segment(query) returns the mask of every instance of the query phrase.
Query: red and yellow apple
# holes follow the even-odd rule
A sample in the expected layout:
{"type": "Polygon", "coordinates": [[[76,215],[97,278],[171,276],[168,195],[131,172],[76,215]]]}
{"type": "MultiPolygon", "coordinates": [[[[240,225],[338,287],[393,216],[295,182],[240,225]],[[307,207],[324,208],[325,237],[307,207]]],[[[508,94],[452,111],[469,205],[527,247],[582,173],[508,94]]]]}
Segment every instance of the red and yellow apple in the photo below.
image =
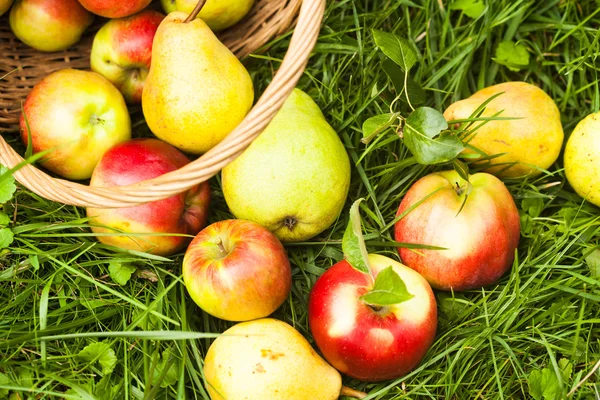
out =
{"type": "Polygon", "coordinates": [[[120,18],[132,15],[142,10],[150,4],[152,0],[79,0],[82,6],[92,13],[108,18],[120,18]]]}
{"type": "Polygon", "coordinates": [[[9,10],[9,9],[13,3],[13,0],[0,0],[0,16],[2,16],[5,12],[9,10]]]}
{"type": "Polygon", "coordinates": [[[140,103],[144,81],[150,68],[152,44],[158,26],[165,16],[155,10],[146,10],[131,16],[108,21],[95,35],[90,56],[91,69],[107,78],[119,89],[128,103],[140,103]]]}
{"type": "Polygon", "coordinates": [[[444,250],[430,249],[414,249],[402,248],[398,249],[402,262],[422,274],[434,288],[458,291],[484,287],[497,281],[511,266],[520,236],[520,216],[514,201],[504,184],[496,177],[487,173],[477,173],[469,176],[470,185],[455,171],[444,171],[430,174],[420,179],[408,190],[399,207],[397,215],[404,215],[395,225],[395,240],[401,242],[442,247],[444,250]]]}
{"type": "Polygon", "coordinates": [[[434,341],[437,325],[437,310],[436,301],[430,286],[420,274],[396,261],[382,255],[368,254],[372,276],[357,270],[344,260],[337,263],[328,269],[316,282],[310,292],[308,314],[310,330],[318,347],[327,361],[338,370],[347,375],[363,381],[378,381],[392,379],[402,376],[419,364],[434,341]],[[364,302],[360,297],[373,290],[374,280],[381,271],[390,266],[403,281],[408,291],[413,297],[397,304],[375,307],[364,302]]]}
{"type": "Polygon", "coordinates": [[[237,219],[231,219],[217,222],[207,227],[199,233],[189,245],[183,261],[182,272],[185,285],[190,295],[199,307],[213,316],[230,321],[244,321],[266,317],[276,310],[288,297],[291,287],[291,268],[285,249],[281,243],[269,230],[254,222],[237,219]]]}
{"type": "Polygon", "coordinates": [[[22,140],[27,145],[31,136],[33,153],[51,151],[40,162],[42,166],[68,179],[78,180],[90,178],[96,165],[105,152],[116,144],[131,139],[131,125],[127,107],[121,93],[107,80],[97,73],[72,69],[63,69],[50,74],[37,83],[28,95],[23,106],[24,113],[21,117],[20,122],[22,140]]]}
{"type": "Polygon", "coordinates": [[[93,15],[83,8],[77,0],[20,0],[15,3],[11,10],[9,17],[10,27],[17,38],[29,46],[41,51],[52,52],[63,50],[77,43],[86,29],[93,21],[93,15]]]}
{"type": "MultiPolygon", "coordinates": [[[[182,249],[191,240],[190,236],[198,233],[206,224],[210,199],[210,188],[206,181],[187,191],[165,199],[135,206],[116,209],[112,208],[87,208],[87,214],[93,224],[92,229],[100,242],[120,248],[145,252],[160,255],[170,255],[182,249]]],[[[182,153],[167,143],[154,139],[134,139],[117,145],[110,149],[100,161],[94,171],[90,182],[91,186],[111,187],[128,185],[153,178],[178,169],[189,163],[189,159],[182,153]]]]}

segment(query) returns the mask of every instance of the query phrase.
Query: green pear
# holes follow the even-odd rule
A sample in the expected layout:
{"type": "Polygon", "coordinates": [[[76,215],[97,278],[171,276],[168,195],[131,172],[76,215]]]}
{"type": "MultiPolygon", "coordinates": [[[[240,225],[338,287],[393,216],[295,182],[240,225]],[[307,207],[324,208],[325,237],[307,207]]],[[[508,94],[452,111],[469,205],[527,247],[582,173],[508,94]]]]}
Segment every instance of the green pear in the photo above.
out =
{"type": "Polygon", "coordinates": [[[320,109],[310,96],[295,88],[275,117],[257,139],[236,159],[222,170],[222,188],[225,199],[231,211],[237,218],[251,220],[262,225],[271,231],[282,241],[297,241],[306,240],[324,231],[335,221],[344,206],[350,183],[350,162],[346,151],[338,135],[326,121],[320,109]]]}
{"type": "Polygon", "coordinates": [[[254,91],[252,81],[246,69],[227,47],[221,43],[202,19],[196,19],[188,23],[183,22],[189,14],[177,11],[168,15],[160,24],[153,40],[151,65],[144,86],[142,96],[142,108],[148,126],[157,137],[186,152],[196,154],[204,153],[216,145],[242,121],[252,106],[254,98],[254,91]]]}
{"type": "Polygon", "coordinates": [[[316,399],[323,400],[338,399],[342,390],[341,374],[318,355],[308,342],[299,332],[285,322],[269,318],[263,318],[235,325],[216,338],[209,348],[204,361],[204,373],[209,394],[212,400],[273,400],[277,399],[296,400],[316,399]]]}
{"type": "MultiPolygon", "coordinates": [[[[239,22],[250,10],[254,4],[254,0],[207,0],[196,18],[202,19],[214,31],[219,31],[227,28],[239,22]]],[[[162,7],[166,13],[177,11],[191,13],[197,4],[199,0],[161,0],[162,7]]]]}

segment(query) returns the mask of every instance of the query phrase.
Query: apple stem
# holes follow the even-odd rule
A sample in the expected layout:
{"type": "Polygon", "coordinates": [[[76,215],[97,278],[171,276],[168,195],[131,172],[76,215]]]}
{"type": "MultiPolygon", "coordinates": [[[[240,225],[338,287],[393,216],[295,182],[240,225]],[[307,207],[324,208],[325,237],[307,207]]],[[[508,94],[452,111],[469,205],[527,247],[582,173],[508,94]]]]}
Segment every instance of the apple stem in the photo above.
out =
{"type": "Polygon", "coordinates": [[[206,2],[206,0],[199,0],[195,8],[194,9],[184,21],[184,23],[187,23],[195,19],[198,14],[203,7],[206,2]]]}
{"type": "Polygon", "coordinates": [[[367,393],[350,388],[346,386],[342,386],[342,388],[340,394],[341,395],[360,399],[364,399],[367,395],[367,393]]]}
{"type": "Polygon", "coordinates": [[[215,243],[218,247],[222,257],[224,257],[227,255],[227,251],[225,247],[221,238],[219,237],[217,237],[215,243]]]}

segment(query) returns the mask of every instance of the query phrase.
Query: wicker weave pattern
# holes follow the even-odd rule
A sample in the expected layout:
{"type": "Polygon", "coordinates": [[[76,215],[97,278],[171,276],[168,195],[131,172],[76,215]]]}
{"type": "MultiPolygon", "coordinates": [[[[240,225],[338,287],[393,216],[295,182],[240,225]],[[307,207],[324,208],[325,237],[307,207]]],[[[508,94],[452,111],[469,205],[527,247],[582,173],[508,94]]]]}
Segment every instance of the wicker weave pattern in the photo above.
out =
{"type": "MultiPolygon", "coordinates": [[[[325,0],[303,0],[296,28],[293,34],[288,51],[280,67],[270,84],[246,117],[235,130],[218,145],[199,158],[180,169],[153,179],[127,186],[106,188],[94,187],[55,178],[30,165],[24,167],[14,174],[16,179],[32,191],[48,199],[63,203],[86,207],[125,207],[163,199],[186,190],[195,185],[212,177],[231,161],[241,154],[269,123],[293,89],[303,72],[312,49],[316,43],[325,6],[325,0]]],[[[244,32],[244,36],[234,39],[234,33],[226,32],[222,37],[239,57],[264,45],[264,39],[280,33],[288,28],[293,19],[300,1],[276,0],[259,0],[252,15],[235,31],[244,32]],[[265,33],[261,27],[271,24],[268,14],[276,13],[279,21],[284,19],[288,22],[287,26],[277,24],[266,28],[271,33],[265,33]],[[256,37],[252,34],[253,30],[244,26],[255,20],[253,27],[256,37]],[[252,36],[252,40],[244,41],[244,37],[252,36]]],[[[22,158],[0,136],[0,163],[9,167],[13,167],[22,162],[22,158]]],[[[80,53],[75,51],[69,54],[70,62],[84,64],[90,47],[80,53]]],[[[5,59],[6,43],[14,39],[6,39],[5,31],[0,29],[0,59],[5,59]]],[[[14,95],[16,101],[21,101],[16,89],[14,95]]],[[[0,92],[5,91],[4,87],[0,86],[0,92]]],[[[5,107],[0,101],[0,109],[5,107]]],[[[84,40],[80,46],[86,46],[84,40]]]]}

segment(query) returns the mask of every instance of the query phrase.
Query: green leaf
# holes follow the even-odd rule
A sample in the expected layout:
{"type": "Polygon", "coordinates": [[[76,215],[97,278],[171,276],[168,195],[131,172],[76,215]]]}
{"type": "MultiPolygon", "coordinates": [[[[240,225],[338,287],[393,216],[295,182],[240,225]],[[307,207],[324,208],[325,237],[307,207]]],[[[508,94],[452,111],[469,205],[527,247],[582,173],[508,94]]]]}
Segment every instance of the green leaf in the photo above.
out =
{"type": "Polygon", "coordinates": [[[33,267],[35,271],[39,270],[40,267],[38,255],[29,255],[29,257],[28,258],[30,263],[33,267]]]}
{"type": "Polygon", "coordinates": [[[530,61],[530,55],[525,46],[511,41],[502,41],[496,48],[494,61],[509,68],[511,71],[518,71],[528,66],[530,61]]]}
{"type": "Polygon", "coordinates": [[[535,198],[529,197],[524,199],[521,203],[521,208],[528,213],[531,217],[535,218],[540,215],[544,207],[544,201],[540,198],[535,198]]]}
{"type": "Polygon", "coordinates": [[[111,279],[117,283],[122,286],[126,284],[130,279],[132,274],[136,271],[136,267],[132,265],[128,264],[124,264],[118,261],[113,260],[109,264],[108,268],[111,279]]]}
{"type": "Polygon", "coordinates": [[[377,306],[386,306],[400,303],[415,297],[409,293],[404,282],[391,265],[378,273],[375,280],[373,289],[364,295],[360,297],[362,301],[370,305],[377,306]]]}
{"type": "Polygon", "coordinates": [[[528,383],[531,396],[536,400],[558,400],[559,388],[558,380],[554,372],[547,368],[543,368],[541,372],[538,369],[531,372],[528,378],[528,383]]]}
{"type": "Polygon", "coordinates": [[[0,226],[6,226],[10,224],[10,217],[6,214],[4,212],[0,212],[0,226]]]}
{"type": "Polygon", "coordinates": [[[94,395],[99,400],[111,400],[116,399],[120,389],[120,385],[115,384],[111,383],[110,379],[110,375],[106,375],[101,378],[95,386],[94,395]]]}
{"type": "Polygon", "coordinates": [[[570,380],[572,373],[573,366],[571,362],[567,359],[565,358],[561,358],[558,362],[559,369],[560,369],[563,382],[567,382],[570,380]]]}
{"type": "Polygon", "coordinates": [[[468,16],[473,19],[477,18],[482,14],[485,9],[485,3],[481,0],[456,0],[448,7],[452,10],[460,10],[464,12],[468,16]]]}
{"type": "Polygon", "coordinates": [[[587,264],[591,271],[591,276],[595,278],[600,278],[600,249],[596,249],[588,255],[586,256],[585,260],[587,264]]]}
{"type": "Polygon", "coordinates": [[[12,231],[8,228],[1,228],[0,231],[0,249],[8,248],[12,243],[14,239],[14,236],[12,231]]]}
{"type": "MultiPolygon", "coordinates": [[[[11,382],[10,378],[6,375],[7,374],[0,373],[0,385],[9,385],[11,382]]],[[[9,393],[8,389],[0,389],[0,399],[4,398],[8,398],[7,397],[9,393]]]]}
{"type": "Polygon", "coordinates": [[[77,357],[82,361],[91,362],[89,363],[97,362],[100,364],[103,374],[111,374],[117,364],[117,358],[114,351],[112,349],[106,342],[96,342],[87,346],[78,353],[77,357]]]}
{"type": "Polygon", "coordinates": [[[439,111],[429,107],[420,107],[413,111],[406,120],[404,131],[404,142],[419,163],[427,165],[436,164],[447,162],[452,160],[465,148],[459,137],[450,132],[445,131],[448,127],[447,121],[439,111]]]}
{"type": "Polygon", "coordinates": [[[360,203],[363,199],[362,198],[355,201],[351,207],[350,212],[350,217],[349,222],[342,239],[342,248],[345,258],[352,267],[367,274],[370,274],[370,269],[367,252],[363,237],[360,217],[359,206],[360,203]]]}
{"type": "Polygon", "coordinates": [[[374,29],[373,32],[375,43],[384,54],[402,68],[405,72],[411,69],[418,60],[419,55],[411,43],[406,39],[391,33],[374,29]]]}
{"type": "Polygon", "coordinates": [[[452,162],[454,169],[462,179],[468,182],[469,182],[469,169],[467,164],[457,159],[453,159],[452,162]]]}
{"type": "Polygon", "coordinates": [[[366,143],[370,142],[373,138],[387,129],[391,126],[398,121],[396,113],[387,113],[374,116],[365,120],[362,127],[363,133],[363,137],[362,142],[366,143]]]}
{"type": "Polygon", "coordinates": [[[165,388],[174,384],[178,382],[179,375],[178,366],[175,358],[171,354],[170,347],[163,352],[160,361],[157,366],[153,371],[153,382],[156,383],[162,378],[160,382],[160,387],[165,388]]]}
{"type": "Polygon", "coordinates": [[[8,202],[12,197],[16,189],[15,181],[13,176],[8,174],[8,169],[0,164],[0,204],[8,202]]]}
{"type": "MultiPolygon", "coordinates": [[[[399,66],[389,59],[385,59],[382,64],[382,67],[385,73],[387,74],[391,81],[397,94],[403,93],[405,86],[405,74],[399,66]]],[[[406,85],[408,97],[411,103],[415,105],[424,103],[426,100],[426,94],[422,87],[410,77],[406,77],[406,85]]],[[[400,101],[406,102],[406,93],[402,96],[400,96],[400,101]]]]}

